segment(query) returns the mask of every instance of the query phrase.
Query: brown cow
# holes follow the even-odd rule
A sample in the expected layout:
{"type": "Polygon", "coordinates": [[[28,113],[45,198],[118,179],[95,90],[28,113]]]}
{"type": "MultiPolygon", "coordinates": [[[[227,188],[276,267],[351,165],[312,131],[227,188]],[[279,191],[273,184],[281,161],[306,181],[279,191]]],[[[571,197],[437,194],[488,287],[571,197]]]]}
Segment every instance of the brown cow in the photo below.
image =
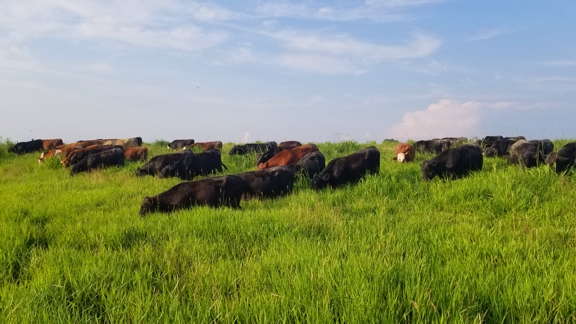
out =
{"type": "Polygon", "coordinates": [[[288,150],[285,150],[273,156],[271,159],[264,163],[261,163],[257,166],[259,170],[277,166],[291,165],[297,162],[301,159],[307,154],[313,152],[319,151],[315,144],[308,144],[300,146],[288,150]]]}
{"type": "Polygon", "coordinates": [[[395,155],[392,160],[396,160],[398,163],[409,162],[413,161],[415,156],[415,149],[410,144],[406,143],[400,143],[396,146],[395,151],[395,155]]]}
{"type": "Polygon", "coordinates": [[[48,150],[56,148],[58,146],[63,145],[63,143],[62,139],[58,138],[59,139],[43,139],[42,141],[44,150],[48,150]]]}
{"type": "Polygon", "coordinates": [[[143,161],[147,160],[148,151],[147,147],[133,147],[129,148],[125,148],[124,151],[125,158],[126,160],[135,161],[143,161]]]}
{"type": "Polygon", "coordinates": [[[61,155],[65,157],[66,156],[72,151],[74,150],[83,148],[82,144],[80,142],[76,142],[74,143],[66,144],[57,146],[53,149],[45,151],[42,153],[38,161],[40,164],[43,163],[44,159],[49,158],[56,156],[61,155]]]}
{"type": "MultiPolygon", "coordinates": [[[[220,141],[213,141],[211,142],[197,142],[191,145],[190,147],[201,147],[204,152],[206,151],[218,149],[222,150],[222,142],[220,141]]],[[[186,149],[186,147],[183,148],[186,149]]]]}

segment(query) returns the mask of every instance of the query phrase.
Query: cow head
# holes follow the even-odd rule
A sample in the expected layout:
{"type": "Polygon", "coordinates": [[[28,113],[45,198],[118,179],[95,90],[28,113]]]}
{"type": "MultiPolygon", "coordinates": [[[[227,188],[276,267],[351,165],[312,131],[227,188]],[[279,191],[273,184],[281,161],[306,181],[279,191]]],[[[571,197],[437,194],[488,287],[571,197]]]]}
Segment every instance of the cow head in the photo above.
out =
{"type": "Polygon", "coordinates": [[[311,184],[312,188],[317,190],[325,188],[328,186],[330,178],[330,174],[328,173],[323,173],[325,174],[320,173],[316,173],[313,177],[311,184]]]}
{"type": "Polygon", "coordinates": [[[141,205],[141,207],[139,211],[139,215],[143,217],[144,216],[149,213],[156,211],[158,206],[157,207],[157,202],[154,198],[146,196],[143,201],[141,205]]]}
{"type": "Polygon", "coordinates": [[[230,155],[239,154],[241,153],[242,149],[240,146],[236,145],[234,146],[233,146],[229,152],[230,155]]]}
{"type": "Polygon", "coordinates": [[[421,163],[421,168],[423,179],[423,181],[427,181],[431,180],[436,176],[437,172],[437,163],[434,161],[425,161],[421,163]]]}
{"type": "Polygon", "coordinates": [[[549,154],[548,154],[545,160],[545,163],[551,167],[553,166],[556,161],[557,156],[557,152],[553,152],[549,154]]]}
{"type": "Polygon", "coordinates": [[[402,163],[405,161],[406,155],[405,153],[398,153],[396,157],[395,156],[395,160],[397,160],[397,162],[402,163]]]}
{"type": "Polygon", "coordinates": [[[494,148],[490,147],[484,150],[483,155],[487,157],[492,157],[496,156],[498,151],[494,148]]]}

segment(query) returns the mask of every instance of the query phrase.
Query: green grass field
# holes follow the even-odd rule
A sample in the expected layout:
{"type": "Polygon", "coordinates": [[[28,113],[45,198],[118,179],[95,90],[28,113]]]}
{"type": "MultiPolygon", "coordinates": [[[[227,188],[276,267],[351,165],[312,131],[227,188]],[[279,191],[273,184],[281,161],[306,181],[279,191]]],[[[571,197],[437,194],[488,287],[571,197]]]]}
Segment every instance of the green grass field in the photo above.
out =
{"type": "MultiPolygon", "coordinates": [[[[496,158],[485,158],[483,170],[461,180],[422,182],[419,164],[433,155],[417,155],[415,163],[401,165],[392,160],[395,143],[316,143],[328,161],[370,145],[376,145],[381,153],[381,173],[338,190],[312,191],[308,180],[299,179],[292,195],[278,199],[242,201],[242,210],[198,208],[167,214],[155,213],[143,218],[137,214],[144,197],[158,194],[181,182],[177,179],[136,178],[133,171],[144,162],[72,176],[54,159],[38,165],[39,152],[18,156],[8,153],[6,140],[0,146],[0,323],[158,322],[191,323],[231,322],[346,323],[455,322],[517,323],[521,322],[554,323],[576,322],[576,174],[558,175],[546,166],[524,170],[496,158]]],[[[232,143],[225,144],[222,157],[229,174],[255,169],[255,155],[228,156],[232,143]]],[[[167,152],[163,141],[148,144],[150,157],[167,152]]],[[[555,140],[557,150],[569,140],[555,140]]]]}

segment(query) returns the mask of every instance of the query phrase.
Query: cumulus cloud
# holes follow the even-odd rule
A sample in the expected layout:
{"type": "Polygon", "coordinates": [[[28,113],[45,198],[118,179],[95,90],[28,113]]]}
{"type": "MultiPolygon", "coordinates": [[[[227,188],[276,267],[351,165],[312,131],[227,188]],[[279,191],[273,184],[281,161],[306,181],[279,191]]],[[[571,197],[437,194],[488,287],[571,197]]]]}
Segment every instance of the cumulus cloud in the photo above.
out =
{"type": "Polygon", "coordinates": [[[528,103],[524,103],[513,101],[486,102],[470,101],[463,102],[459,100],[443,99],[438,102],[430,105],[425,109],[406,113],[403,117],[402,122],[395,124],[390,130],[388,136],[403,140],[410,139],[414,140],[447,137],[460,137],[458,136],[471,137],[478,136],[486,128],[485,124],[492,120],[497,116],[503,116],[511,114],[515,114],[520,111],[537,110],[544,110],[552,108],[558,108],[559,104],[546,102],[528,103]]]}
{"type": "Polygon", "coordinates": [[[394,138],[423,139],[439,137],[460,136],[469,136],[476,133],[478,129],[479,113],[482,104],[474,101],[462,102],[456,100],[442,99],[437,103],[429,105],[427,109],[408,113],[404,115],[402,122],[393,126],[390,131],[390,136],[394,138]]]}

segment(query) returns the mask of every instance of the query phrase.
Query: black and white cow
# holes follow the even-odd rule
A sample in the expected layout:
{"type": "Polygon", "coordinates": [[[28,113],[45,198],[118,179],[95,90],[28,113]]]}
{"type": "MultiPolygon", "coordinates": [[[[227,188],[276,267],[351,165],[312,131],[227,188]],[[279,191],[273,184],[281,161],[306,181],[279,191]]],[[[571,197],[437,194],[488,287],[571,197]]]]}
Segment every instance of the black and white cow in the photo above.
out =
{"type": "Polygon", "coordinates": [[[192,146],[195,142],[194,139],[176,139],[178,140],[174,140],[168,144],[168,148],[175,150],[183,149],[183,148],[192,146]]]}

